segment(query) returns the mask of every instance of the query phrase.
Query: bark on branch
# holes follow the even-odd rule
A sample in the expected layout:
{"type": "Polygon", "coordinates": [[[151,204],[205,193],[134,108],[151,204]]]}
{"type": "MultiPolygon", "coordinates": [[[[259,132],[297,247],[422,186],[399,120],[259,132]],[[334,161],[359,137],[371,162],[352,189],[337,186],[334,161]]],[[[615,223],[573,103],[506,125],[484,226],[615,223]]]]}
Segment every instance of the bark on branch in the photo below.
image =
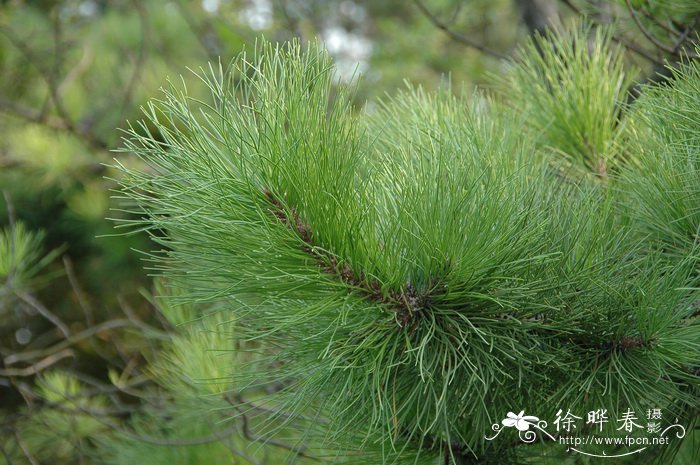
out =
{"type": "Polygon", "coordinates": [[[271,214],[281,223],[285,225],[296,233],[303,243],[303,249],[321,268],[325,272],[334,276],[343,283],[357,291],[360,295],[395,312],[395,318],[399,327],[414,330],[421,312],[427,304],[428,296],[417,291],[411,283],[407,283],[403,288],[384,290],[378,280],[368,276],[361,270],[354,270],[347,261],[341,260],[331,254],[321,251],[314,242],[312,229],[300,216],[299,212],[294,208],[286,207],[281,200],[270,191],[266,189],[262,191],[270,206],[271,214]]]}

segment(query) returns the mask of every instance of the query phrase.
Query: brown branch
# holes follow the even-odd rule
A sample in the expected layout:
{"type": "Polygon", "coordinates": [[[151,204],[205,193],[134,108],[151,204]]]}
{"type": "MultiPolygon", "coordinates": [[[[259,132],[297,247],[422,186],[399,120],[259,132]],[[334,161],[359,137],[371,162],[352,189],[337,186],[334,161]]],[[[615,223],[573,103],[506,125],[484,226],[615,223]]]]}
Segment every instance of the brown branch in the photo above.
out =
{"type": "Polygon", "coordinates": [[[252,433],[249,427],[247,416],[239,410],[239,414],[237,415],[241,420],[242,431],[244,438],[250,441],[269,445],[288,450],[293,453],[298,457],[319,461],[320,459],[314,456],[307,454],[304,446],[293,446],[284,442],[278,441],[266,436],[259,436],[252,433]]]}
{"type": "Polygon", "coordinates": [[[613,35],[611,38],[613,41],[620,44],[630,51],[633,52],[641,57],[654,64],[662,66],[664,65],[664,61],[651,55],[650,53],[639,47],[635,44],[631,42],[627,39],[621,36],[613,35]]]}
{"type": "Polygon", "coordinates": [[[691,24],[687,27],[678,39],[674,47],[674,53],[677,53],[680,49],[683,43],[686,41],[690,34],[697,26],[700,21],[700,14],[697,14],[691,24]]]}
{"type": "MultiPolygon", "coordinates": [[[[32,398],[42,401],[41,407],[45,409],[52,409],[75,416],[80,415],[88,416],[105,427],[135,440],[151,444],[163,446],[186,446],[203,445],[225,440],[236,432],[240,428],[236,424],[216,432],[217,425],[209,424],[212,430],[210,434],[193,437],[178,438],[160,437],[135,432],[123,427],[111,419],[115,416],[128,415],[136,411],[138,407],[126,406],[114,412],[103,408],[97,409],[85,406],[80,402],[74,402],[72,407],[67,407],[61,400],[53,402],[45,402],[44,396],[39,396],[32,390],[27,390],[27,394],[32,398]]],[[[71,396],[60,393],[65,401],[70,402],[82,398],[90,397],[92,395],[83,393],[79,396],[71,396]]],[[[240,451],[229,448],[232,453],[251,463],[257,463],[249,456],[240,451]]],[[[95,390],[94,395],[104,395],[114,388],[114,386],[104,386],[99,390],[95,390]]]]}
{"type": "Polygon", "coordinates": [[[631,4],[630,0],[625,0],[626,5],[629,12],[631,16],[637,27],[647,39],[659,49],[671,54],[676,54],[675,50],[672,47],[662,43],[649,31],[647,30],[641,22],[634,8],[631,4]]]}
{"type": "Polygon", "coordinates": [[[33,109],[11,101],[0,96],[0,112],[20,118],[28,122],[42,125],[51,129],[71,132],[63,119],[48,115],[41,111],[37,112],[33,109]]]}
{"type": "MultiPolygon", "coordinates": [[[[625,38],[615,35],[614,34],[611,38],[614,42],[619,44],[648,61],[655,64],[663,66],[663,62],[651,55],[647,52],[625,38]]],[[[572,2],[569,0],[559,0],[576,14],[580,16],[584,16],[587,14],[579,8],[572,2]]]]}
{"type": "Polygon", "coordinates": [[[476,41],[465,35],[455,31],[450,28],[449,25],[442,21],[429,11],[425,5],[419,0],[413,0],[413,2],[422,13],[433,25],[447,34],[451,39],[478,50],[493,57],[501,59],[507,59],[507,56],[484,45],[476,41]]]}
{"type": "Polygon", "coordinates": [[[4,358],[4,364],[9,365],[20,362],[25,362],[57,352],[67,348],[86,339],[95,335],[100,332],[120,328],[134,327],[136,326],[132,321],[121,319],[116,319],[104,322],[74,334],[49,348],[32,351],[28,351],[10,355],[4,358]]]}
{"type": "Polygon", "coordinates": [[[148,25],[147,10],[143,3],[138,0],[133,0],[132,2],[138,14],[141,30],[141,35],[138,53],[135,62],[133,71],[123,93],[119,121],[123,120],[127,108],[131,100],[134,89],[141,76],[146,57],[146,45],[150,40],[150,29],[148,25]]]}
{"type": "Polygon", "coordinates": [[[38,313],[57,327],[66,338],[70,338],[70,332],[67,325],[56,315],[45,307],[41,302],[28,293],[16,290],[14,293],[20,300],[24,302],[32,308],[38,313]]]}
{"type": "Polygon", "coordinates": [[[151,444],[165,446],[189,446],[209,444],[218,441],[222,441],[227,437],[235,433],[239,426],[235,425],[228,428],[205,435],[189,438],[163,438],[140,433],[136,433],[124,428],[113,422],[101,417],[96,410],[82,406],[77,402],[74,408],[69,411],[73,413],[81,413],[90,417],[110,429],[125,435],[136,440],[151,444]]]}
{"type": "Polygon", "coordinates": [[[640,337],[624,337],[624,336],[618,339],[610,341],[601,346],[607,351],[624,352],[631,349],[648,347],[652,345],[653,341],[644,339],[640,337]]]}
{"type": "Polygon", "coordinates": [[[64,268],[70,284],[77,299],[80,307],[86,318],[86,323],[88,327],[94,326],[94,321],[93,312],[83,291],[75,275],[73,264],[69,257],[66,254],[63,259],[64,268]]]}
{"type": "MultiPolygon", "coordinates": [[[[50,70],[45,67],[42,60],[40,60],[26,44],[9,29],[5,27],[0,27],[0,31],[10,42],[24,57],[27,62],[37,70],[39,74],[46,84],[49,95],[58,116],[58,121],[53,124],[46,124],[49,119],[43,116],[44,112],[41,112],[33,117],[34,122],[43,124],[54,129],[60,129],[70,133],[79,138],[84,144],[93,149],[101,151],[108,150],[110,146],[103,140],[97,137],[89,131],[79,128],[73,121],[64,105],[60,95],[59,88],[55,74],[57,69],[50,70]]],[[[31,109],[14,113],[27,119],[27,116],[34,113],[31,109]]],[[[55,50],[57,54],[60,50],[58,47],[55,50]]]]}
{"type": "Polygon", "coordinates": [[[616,338],[601,342],[594,342],[589,339],[591,338],[582,339],[584,338],[569,338],[568,341],[580,347],[587,349],[601,351],[609,353],[617,352],[618,353],[623,353],[633,349],[642,348],[649,348],[653,346],[655,342],[654,339],[645,339],[640,336],[633,337],[624,336],[616,338]]]}
{"type": "MultiPolygon", "coordinates": [[[[90,68],[94,55],[94,51],[91,44],[87,44],[83,46],[81,59],[78,62],[64,77],[58,87],[59,95],[63,95],[65,89],[71,85],[90,68]]],[[[47,107],[46,102],[43,108],[47,107]]]]}
{"type": "Polygon", "coordinates": [[[12,368],[0,369],[0,376],[11,377],[26,377],[33,376],[61,360],[65,358],[76,356],[71,349],[64,349],[62,351],[52,354],[32,365],[24,368],[12,368]]]}
{"type": "Polygon", "coordinates": [[[690,34],[697,26],[700,19],[700,14],[696,15],[690,24],[684,27],[682,31],[670,27],[660,21],[651,13],[647,9],[642,7],[640,10],[645,17],[650,20],[656,25],[668,33],[674,36],[678,36],[675,43],[671,49],[670,53],[677,55],[683,44],[688,38],[690,34]]]}
{"type": "Polygon", "coordinates": [[[23,439],[21,437],[19,430],[15,430],[15,436],[16,442],[25,457],[31,465],[40,465],[39,463],[33,456],[27,447],[24,443],[23,439]]]}
{"type": "Polygon", "coordinates": [[[661,28],[667,32],[673,35],[677,35],[680,31],[674,29],[674,28],[670,27],[662,22],[654,15],[645,8],[640,6],[639,10],[647,19],[651,21],[657,26],[661,28]]]}
{"type": "Polygon", "coordinates": [[[575,5],[569,0],[559,0],[563,3],[570,9],[575,13],[579,15],[583,15],[583,12],[575,5]]]}
{"type": "Polygon", "coordinates": [[[385,292],[379,281],[366,275],[363,271],[357,272],[345,261],[340,261],[334,255],[320,251],[314,244],[312,228],[300,217],[298,210],[288,208],[270,191],[266,189],[262,192],[266,199],[272,206],[271,213],[278,221],[293,230],[303,242],[303,250],[315,260],[323,271],[336,277],[342,282],[355,290],[368,299],[394,311],[397,324],[402,328],[408,327],[409,331],[413,331],[422,310],[427,306],[428,295],[418,293],[411,283],[399,290],[392,289],[385,292]]]}
{"type": "Polygon", "coordinates": [[[144,394],[136,393],[132,388],[146,384],[153,384],[152,380],[142,376],[138,379],[132,378],[129,383],[120,385],[110,384],[104,384],[93,380],[87,379],[77,371],[71,374],[82,383],[90,384],[91,388],[80,389],[78,393],[70,395],[63,392],[53,391],[61,395],[62,399],[49,401],[43,393],[38,393],[33,386],[29,386],[23,383],[14,383],[19,391],[32,406],[37,405],[43,409],[56,409],[70,414],[85,413],[85,407],[81,410],[65,406],[66,400],[70,403],[83,399],[89,399],[96,396],[109,397],[112,401],[114,407],[89,408],[89,416],[127,416],[140,410],[140,406],[130,403],[125,405],[116,394],[125,393],[139,399],[145,398],[144,394]]]}

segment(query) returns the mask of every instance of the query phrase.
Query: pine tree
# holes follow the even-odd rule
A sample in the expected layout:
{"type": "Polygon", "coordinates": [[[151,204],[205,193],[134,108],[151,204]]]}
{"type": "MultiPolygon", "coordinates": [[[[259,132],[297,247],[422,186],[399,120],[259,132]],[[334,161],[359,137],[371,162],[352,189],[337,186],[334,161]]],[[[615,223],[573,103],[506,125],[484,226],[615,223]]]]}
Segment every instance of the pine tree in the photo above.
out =
{"type": "MultiPolygon", "coordinates": [[[[700,387],[700,264],[700,67],[696,61],[683,65],[666,85],[646,89],[630,108],[623,103],[630,78],[610,35],[586,27],[541,38],[524,48],[498,83],[499,94],[462,95],[448,86],[435,94],[411,87],[373,108],[353,109],[352,88],[336,83],[329,56],[318,46],[264,44],[225,67],[216,65],[197,73],[212,93],[209,101],[191,99],[183,85],[173,84],[145,109],[146,119],[130,129],[124,150],[140,155],[142,165],[117,164],[123,175],[118,196],[143,220],[121,226],[149,232],[158,249],[147,257],[161,277],[163,314],[184,329],[154,369],[174,395],[168,417],[148,412],[134,418],[135,436],[164,439],[144,442],[129,436],[103,441],[113,463],[131,463],[134,457],[152,456],[150,463],[170,463],[188,453],[181,463],[224,463],[228,453],[244,464],[266,456],[273,463],[432,464],[589,463],[584,455],[566,455],[566,448],[542,435],[539,445],[526,445],[516,434],[537,431],[533,414],[547,420],[550,433],[558,410],[586,417],[584,412],[605,411],[611,416],[635,411],[640,424],[650,409],[659,409],[671,424],[676,419],[690,435],[698,415],[700,387]],[[188,452],[168,446],[196,434],[223,435],[216,448],[180,441],[188,452]],[[246,457],[240,444],[251,441],[262,444],[246,457]]],[[[682,441],[674,436],[669,446],[650,447],[626,457],[624,447],[606,449],[621,456],[616,463],[669,463],[682,441]]],[[[576,432],[591,433],[583,417],[576,432]]],[[[609,434],[625,437],[615,424],[609,434]]]]}

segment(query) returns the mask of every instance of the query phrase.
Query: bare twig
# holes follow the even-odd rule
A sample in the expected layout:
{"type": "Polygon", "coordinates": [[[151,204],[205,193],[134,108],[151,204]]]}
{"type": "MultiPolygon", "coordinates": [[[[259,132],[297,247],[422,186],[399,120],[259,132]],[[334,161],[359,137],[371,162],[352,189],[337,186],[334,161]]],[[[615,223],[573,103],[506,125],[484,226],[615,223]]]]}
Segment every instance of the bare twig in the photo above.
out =
{"type": "MultiPolygon", "coordinates": [[[[68,72],[58,86],[59,95],[63,95],[63,92],[79,77],[88,70],[94,56],[93,46],[89,43],[83,46],[83,52],[81,57],[77,64],[68,72]]],[[[48,107],[46,102],[43,106],[44,110],[48,107]]]]}
{"type": "Polygon", "coordinates": [[[129,383],[119,385],[109,384],[104,384],[82,375],[78,372],[73,372],[72,376],[93,387],[80,390],[78,395],[72,396],[62,393],[64,399],[62,400],[48,401],[45,396],[39,394],[31,387],[22,383],[16,383],[17,388],[25,397],[31,401],[37,400],[41,402],[41,405],[50,408],[59,408],[69,413],[74,413],[78,412],[65,406],[63,400],[69,400],[88,399],[97,396],[106,396],[110,397],[117,408],[111,411],[104,409],[100,409],[100,411],[90,410],[96,415],[100,414],[105,415],[120,415],[123,413],[130,413],[140,410],[141,407],[132,404],[126,405],[122,402],[116,394],[121,393],[125,393],[136,398],[143,399],[144,395],[140,393],[136,394],[134,388],[146,384],[152,383],[151,379],[141,375],[138,379],[132,377],[129,383]]]}
{"type": "Polygon", "coordinates": [[[41,302],[29,294],[15,289],[15,295],[21,300],[38,312],[43,317],[48,320],[56,326],[66,338],[70,338],[70,332],[67,325],[56,315],[45,307],[41,302]]]}
{"type": "Polygon", "coordinates": [[[467,36],[453,30],[449,26],[449,25],[442,21],[429,11],[425,5],[419,0],[413,0],[414,3],[426,18],[435,26],[447,34],[451,38],[454,40],[471,47],[495,58],[504,59],[508,58],[507,56],[484,45],[474,40],[467,36]]]}
{"type": "Polygon", "coordinates": [[[23,439],[21,437],[20,432],[16,430],[15,433],[15,438],[17,443],[26,459],[28,460],[31,465],[40,465],[33,456],[28,449],[24,443],[23,439]]]}
{"type": "MultiPolygon", "coordinates": [[[[85,317],[86,325],[88,328],[94,326],[95,323],[93,310],[83,291],[75,274],[72,262],[67,255],[63,257],[64,268],[70,284],[77,299],[80,307],[85,317]]],[[[89,338],[89,342],[92,350],[103,359],[108,362],[110,362],[111,357],[103,351],[93,338],[89,338]]]]}
{"type": "Polygon", "coordinates": [[[61,351],[53,354],[28,367],[22,368],[12,368],[0,369],[0,376],[11,377],[26,377],[33,376],[61,360],[70,357],[74,357],[75,353],[70,349],[65,349],[61,351]]]}
{"type": "Polygon", "coordinates": [[[700,21],[700,14],[695,16],[692,22],[683,32],[679,37],[674,47],[674,53],[678,52],[683,44],[688,38],[691,32],[695,30],[698,25],[700,21]]]}
{"type": "Polygon", "coordinates": [[[266,436],[259,436],[252,433],[249,426],[247,416],[242,412],[237,415],[241,420],[243,434],[246,439],[252,442],[267,444],[284,449],[289,450],[297,456],[318,461],[320,459],[305,452],[305,447],[301,445],[295,446],[279,441],[278,441],[266,436]]]}
{"type": "Polygon", "coordinates": [[[62,341],[48,348],[32,351],[28,351],[10,355],[4,358],[4,364],[7,366],[15,363],[28,361],[58,352],[97,334],[102,331],[107,331],[120,328],[135,327],[134,323],[128,320],[122,319],[117,319],[113,320],[109,320],[86,329],[78,333],[71,335],[62,341]]]}
{"type": "MultiPolygon", "coordinates": [[[[101,151],[109,149],[109,144],[97,137],[92,133],[76,126],[65,107],[61,98],[55,74],[58,71],[54,68],[53,70],[47,69],[43,63],[24,42],[9,29],[5,27],[0,27],[0,31],[20,53],[24,56],[28,63],[34,67],[45,82],[52,103],[61,122],[51,125],[46,125],[54,129],[61,129],[76,136],[85,144],[93,149],[101,151]]],[[[47,120],[42,116],[44,112],[40,112],[38,115],[33,117],[34,122],[45,124],[47,120]]],[[[13,112],[26,118],[26,115],[33,113],[32,110],[19,112],[13,112]]],[[[55,50],[60,51],[57,47],[55,50]]]]}
{"type": "MultiPolygon", "coordinates": [[[[209,444],[223,439],[231,435],[237,431],[238,426],[234,425],[223,430],[206,435],[190,438],[178,438],[174,439],[157,437],[144,434],[137,434],[114,423],[98,417],[94,415],[92,418],[111,429],[136,440],[151,444],[165,446],[188,446],[209,444]]],[[[78,405],[77,408],[87,415],[91,415],[90,410],[78,405]]]]}
{"type": "MultiPolygon", "coordinates": [[[[83,405],[79,402],[74,402],[71,408],[64,406],[60,401],[48,404],[51,408],[68,413],[74,414],[81,414],[89,416],[104,426],[133,439],[151,444],[166,446],[188,446],[208,444],[214,442],[222,440],[238,431],[238,425],[233,425],[228,428],[206,435],[190,438],[176,438],[178,439],[156,437],[144,434],[139,434],[124,428],[111,420],[104,410],[98,410],[83,405]]],[[[71,396],[63,396],[66,401],[76,400],[71,396]]],[[[35,392],[29,391],[32,397],[36,396],[35,392]]]]}
{"type": "Polygon", "coordinates": [[[663,66],[665,62],[660,59],[653,56],[643,49],[634,44],[625,38],[615,35],[614,34],[611,38],[613,41],[620,44],[632,52],[652,63],[658,65],[663,66]]]}
{"type": "Polygon", "coordinates": [[[161,328],[156,328],[146,323],[137,317],[130,305],[126,302],[120,293],[117,298],[120,307],[129,320],[137,327],[141,329],[145,332],[150,332],[152,336],[161,340],[169,340],[170,338],[168,330],[173,328],[173,326],[168,324],[166,320],[161,322],[164,326],[161,328]]]}
{"type": "Polygon", "coordinates": [[[634,7],[631,4],[630,0],[625,0],[626,5],[629,12],[631,16],[637,27],[648,40],[658,48],[661,50],[671,54],[675,54],[676,53],[672,47],[662,43],[649,31],[647,30],[641,22],[634,7]]]}
{"type": "Polygon", "coordinates": [[[63,259],[64,268],[70,284],[81,308],[86,318],[86,323],[89,328],[94,325],[93,311],[82,290],[75,274],[72,262],[68,256],[64,254],[63,259]]]}
{"type": "MultiPolygon", "coordinates": [[[[611,38],[615,42],[625,47],[625,48],[643,58],[651,63],[662,66],[665,65],[663,61],[653,56],[643,49],[639,47],[625,38],[614,34],[611,38]]],[[[584,16],[587,14],[569,0],[559,0],[575,13],[580,16],[584,16]]]]}
{"type": "Polygon", "coordinates": [[[680,31],[668,26],[659,20],[656,16],[651,13],[644,7],[640,7],[639,10],[645,17],[653,22],[657,26],[661,28],[667,32],[673,35],[678,35],[680,31]]]}
{"type": "Polygon", "coordinates": [[[150,42],[150,29],[148,23],[147,10],[143,3],[139,0],[133,0],[132,2],[138,14],[141,32],[141,38],[138,53],[134,64],[134,68],[130,78],[123,92],[119,121],[123,120],[125,114],[128,107],[131,102],[133,92],[136,84],[139,80],[142,72],[146,57],[147,43],[150,42]]]}
{"type": "Polygon", "coordinates": [[[41,111],[39,112],[33,109],[11,101],[0,96],[0,111],[5,113],[22,119],[28,122],[42,125],[54,130],[69,131],[69,129],[61,118],[48,115],[41,111]]]}
{"type": "Polygon", "coordinates": [[[575,13],[578,15],[583,15],[583,12],[575,5],[569,0],[559,0],[563,3],[570,9],[575,13]]]}
{"type": "Polygon", "coordinates": [[[461,12],[464,5],[463,3],[458,3],[453,10],[450,20],[448,24],[454,23],[461,12]]]}

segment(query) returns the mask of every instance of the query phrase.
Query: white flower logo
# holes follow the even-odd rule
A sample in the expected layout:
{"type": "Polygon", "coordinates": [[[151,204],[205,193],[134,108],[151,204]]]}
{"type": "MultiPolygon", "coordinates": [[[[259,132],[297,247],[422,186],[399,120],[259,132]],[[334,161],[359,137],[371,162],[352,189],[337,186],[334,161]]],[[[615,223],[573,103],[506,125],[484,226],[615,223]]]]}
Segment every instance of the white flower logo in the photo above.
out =
{"type": "Polygon", "coordinates": [[[530,426],[534,423],[535,425],[539,420],[539,418],[535,416],[524,416],[524,410],[517,415],[512,412],[507,412],[507,418],[502,420],[502,424],[507,427],[511,427],[515,426],[519,431],[528,431],[530,426]]]}

